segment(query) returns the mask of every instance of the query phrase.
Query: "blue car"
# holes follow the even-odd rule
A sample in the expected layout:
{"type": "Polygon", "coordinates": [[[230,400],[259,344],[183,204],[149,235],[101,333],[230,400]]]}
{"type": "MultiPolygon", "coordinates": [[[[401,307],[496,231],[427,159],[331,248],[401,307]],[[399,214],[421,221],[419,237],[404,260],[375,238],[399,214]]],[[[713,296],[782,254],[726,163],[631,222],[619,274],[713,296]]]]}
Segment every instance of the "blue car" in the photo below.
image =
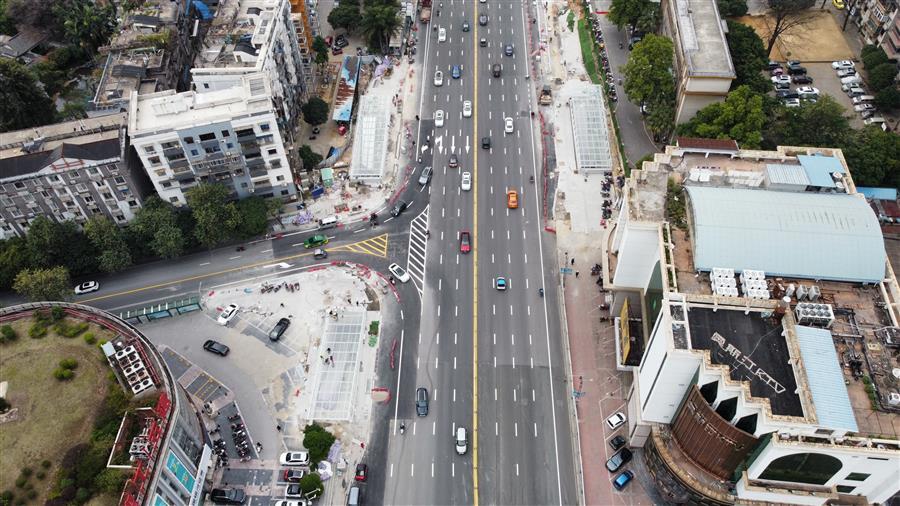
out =
{"type": "Polygon", "coordinates": [[[633,474],[630,470],[626,470],[617,476],[613,482],[615,488],[620,491],[624,489],[633,478],[633,474]]]}
{"type": "Polygon", "coordinates": [[[451,74],[452,78],[457,79],[459,79],[461,75],[461,69],[459,65],[455,65],[452,67],[451,74]]]}

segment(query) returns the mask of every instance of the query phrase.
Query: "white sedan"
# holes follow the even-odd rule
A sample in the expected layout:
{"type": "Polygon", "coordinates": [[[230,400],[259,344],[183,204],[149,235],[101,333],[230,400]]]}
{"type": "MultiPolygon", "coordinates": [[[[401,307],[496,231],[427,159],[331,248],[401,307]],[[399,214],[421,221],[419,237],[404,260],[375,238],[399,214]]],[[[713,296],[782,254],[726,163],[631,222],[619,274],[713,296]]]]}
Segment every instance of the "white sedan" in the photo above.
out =
{"type": "Polygon", "coordinates": [[[461,188],[463,191],[467,191],[471,190],[471,174],[468,172],[463,172],[461,176],[461,188]]]}
{"type": "Polygon", "coordinates": [[[851,68],[855,68],[855,64],[849,60],[842,60],[840,61],[834,61],[831,65],[834,70],[842,70],[851,68]]]}
{"type": "Polygon", "coordinates": [[[438,42],[445,42],[447,38],[446,35],[446,29],[442,27],[440,27],[438,33],[438,42]]]}
{"type": "Polygon", "coordinates": [[[771,79],[772,83],[776,84],[780,83],[785,84],[790,84],[791,80],[790,76],[784,75],[778,75],[780,76],[775,76],[771,77],[771,79]]]}
{"type": "Polygon", "coordinates": [[[873,104],[867,103],[861,103],[863,104],[856,105],[854,106],[854,110],[858,112],[871,111],[877,110],[876,109],[876,108],[873,104]]]}
{"type": "Polygon", "coordinates": [[[509,134],[513,133],[514,129],[514,125],[513,118],[509,117],[508,117],[504,119],[504,133],[509,134]]]}
{"type": "Polygon", "coordinates": [[[463,102],[463,111],[462,113],[463,117],[471,117],[472,115],[472,102],[468,100],[467,100],[463,102]]]}
{"type": "Polygon", "coordinates": [[[225,326],[235,317],[239,310],[239,306],[235,304],[229,304],[220,314],[217,320],[218,324],[225,326]]]}
{"type": "Polygon", "coordinates": [[[434,86],[439,87],[443,85],[443,75],[442,71],[436,71],[434,75],[434,86]]]}
{"type": "Polygon", "coordinates": [[[801,96],[806,95],[812,95],[819,96],[819,91],[817,88],[809,86],[802,86],[797,88],[796,92],[801,96]]]}
{"type": "Polygon", "coordinates": [[[99,283],[95,281],[87,281],[75,287],[74,292],[77,295],[85,294],[93,292],[99,290],[99,283]]]}
{"type": "Polygon", "coordinates": [[[410,276],[402,267],[395,263],[389,265],[388,269],[393,276],[398,280],[404,283],[410,281],[410,276]]]}
{"type": "Polygon", "coordinates": [[[443,110],[437,110],[435,113],[435,126],[438,127],[443,127],[444,125],[444,120],[445,118],[443,110]]]}
{"type": "Polygon", "coordinates": [[[624,424],[626,420],[626,416],[622,412],[618,412],[607,418],[606,422],[608,426],[612,431],[624,424]]]}
{"type": "Polygon", "coordinates": [[[286,452],[281,454],[280,461],[281,465],[286,466],[309,466],[310,461],[308,452],[302,451],[300,452],[286,452]]]}

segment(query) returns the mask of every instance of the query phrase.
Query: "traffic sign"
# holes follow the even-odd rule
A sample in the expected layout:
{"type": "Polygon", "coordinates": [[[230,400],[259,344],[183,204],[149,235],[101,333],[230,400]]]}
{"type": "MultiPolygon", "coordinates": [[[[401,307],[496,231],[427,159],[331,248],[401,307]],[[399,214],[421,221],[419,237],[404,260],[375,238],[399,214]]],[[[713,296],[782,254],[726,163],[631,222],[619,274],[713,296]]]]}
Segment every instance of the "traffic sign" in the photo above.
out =
{"type": "Polygon", "coordinates": [[[574,273],[573,269],[565,267],[562,267],[559,271],[563,274],[570,275],[574,273]]]}

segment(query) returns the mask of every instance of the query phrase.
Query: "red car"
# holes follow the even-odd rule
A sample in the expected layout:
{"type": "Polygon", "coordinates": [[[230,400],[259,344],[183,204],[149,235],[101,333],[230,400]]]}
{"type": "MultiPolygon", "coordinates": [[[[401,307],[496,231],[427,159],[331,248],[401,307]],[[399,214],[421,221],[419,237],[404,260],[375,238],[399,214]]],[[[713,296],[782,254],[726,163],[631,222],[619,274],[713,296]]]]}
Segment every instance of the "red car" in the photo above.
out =
{"type": "Polygon", "coordinates": [[[460,253],[469,253],[471,250],[471,239],[469,231],[460,231],[460,253]]]}
{"type": "Polygon", "coordinates": [[[366,464],[361,463],[356,466],[355,481],[364,482],[367,480],[368,469],[366,464]]]}

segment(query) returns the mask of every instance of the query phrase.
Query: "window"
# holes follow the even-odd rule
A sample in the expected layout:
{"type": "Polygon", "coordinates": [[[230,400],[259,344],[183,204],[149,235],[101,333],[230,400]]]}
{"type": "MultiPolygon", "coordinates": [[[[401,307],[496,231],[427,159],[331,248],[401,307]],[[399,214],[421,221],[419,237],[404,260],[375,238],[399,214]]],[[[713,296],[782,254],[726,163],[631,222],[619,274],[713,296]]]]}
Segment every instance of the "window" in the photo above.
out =
{"type": "Polygon", "coordinates": [[[108,192],[104,192],[102,195],[104,199],[105,199],[109,200],[113,198],[112,194],[108,192]]]}
{"type": "Polygon", "coordinates": [[[121,222],[125,221],[125,220],[124,216],[120,215],[115,215],[115,217],[116,221],[121,222]]]}
{"type": "Polygon", "coordinates": [[[89,175],[99,175],[100,173],[98,169],[94,167],[87,168],[89,175]]]}
{"type": "Polygon", "coordinates": [[[282,181],[284,180],[284,176],[280,175],[276,177],[276,181],[282,181]]]}
{"type": "Polygon", "coordinates": [[[267,151],[269,155],[276,155],[277,153],[277,148],[271,148],[267,150],[267,151]]]}
{"type": "Polygon", "coordinates": [[[274,140],[274,136],[272,135],[267,135],[258,138],[258,142],[263,145],[272,143],[274,140]]]}
{"type": "Polygon", "coordinates": [[[4,207],[9,207],[14,205],[14,203],[10,197],[4,195],[0,197],[0,204],[4,207]]]}
{"type": "Polygon", "coordinates": [[[261,131],[266,132],[270,131],[270,126],[268,123],[264,123],[259,125],[261,131]]]}
{"type": "Polygon", "coordinates": [[[80,173],[76,170],[74,170],[70,172],[69,175],[70,180],[74,180],[79,177],[80,177],[80,173]]]}
{"type": "Polygon", "coordinates": [[[149,157],[148,160],[151,165],[156,165],[160,164],[160,157],[158,156],[151,156],[153,157],[149,157]]]}
{"type": "Polygon", "coordinates": [[[94,201],[94,200],[93,196],[89,195],[88,195],[84,197],[84,201],[88,203],[93,203],[94,201]]]}
{"type": "Polygon", "coordinates": [[[224,137],[228,137],[230,136],[230,132],[227,130],[222,130],[221,132],[221,136],[224,137]]]}
{"type": "Polygon", "coordinates": [[[210,87],[208,83],[203,83],[204,90],[205,89],[209,89],[209,87],[210,87]]]}
{"type": "Polygon", "coordinates": [[[193,138],[194,137],[189,136],[184,138],[184,141],[189,144],[193,144],[195,142],[193,138]]]}
{"type": "Polygon", "coordinates": [[[57,175],[52,175],[47,178],[52,182],[59,182],[60,180],[59,176],[57,175]]]}
{"type": "Polygon", "coordinates": [[[129,206],[132,207],[137,207],[138,205],[136,200],[129,200],[128,203],[129,206]]]}
{"type": "Polygon", "coordinates": [[[41,191],[41,195],[45,198],[50,198],[50,193],[46,191],[41,191]]]}
{"type": "Polygon", "coordinates": [[[178,198],[176,197],[170,197],[169,199],[171,203],[178,203],[178,198]]]}
{"type": "Polygon", "coordinates": [[[246,188],[248,187],[248,183],[244,182],[242,183],[241,184],[241,188],[246,188]]]}
{"type": "Polygon", "coordinates": [[[21,190],[26,188],[26,186],[23,182],[19,181],[18,181],[14,183],[14,187],[21,190]]]}
{"type": "Polygon", "coordinates": [[[216,138],[215,134],[213,133],[207,133],[199,135],[199,139],[202,141],[208,141],[215,140],[216,138]]]}
{"type": "Polygon", "coordinates": [[[144,149],[145,153],[149,154],[153,154],[156,152],[155,148],[156,147],[151,145],[149,146],[144,146],[144,149]]]}
{"type": "Polygon", "coordinates": [[[248,129],[244,129],[236,131],[236,133],[239,137],[250,136],[255,136],[255,134],[252,128],[248,129]]]}
{"type": "Polygon", "coordinates": [[[852,473],[849,473],[845,480],[854,481],[864,481],[871,475],[866,473],[850,472],[852,473]]]}
{"type": "Polygon", "coordinates": [[[172,183],[168,181],[164,182],[163,181],[162,186],[165,188],[170,188],[172,185],[172,183]]]}
{"type": "Polygon", "coordinates": [[[205,152],[208,154],[212,154],[216,153],[221,152],[221,150],[219,146],[211,146],[213,147],[209,147],[205,148],[205,152]]]}
{"type": "Polygon", "coordinates": [[[179,147],[179,143],[174,141],[170,141],[162,144],[162,148],[165,150],[166,149],[178,148],[179,147]]]}
{"type": "Polygon", "coordinates": [[[289,193],[289,191],[287,190],[282,190],[281,193],[281,195],[288,195],[289,193]]]}
{"type": "Polygon", "coordinates": [[[115,178],[114,180],[116,184],[125,184],[126,180],[122,177],[120,176],[115,178]]]}
{"type": "Polygon", "coordinates": [[[81,183],[78,183],[75,188],[77,192],[82,193],[86,193],[88,190],[86,185],[81,183]]]}
{"type": "Polygon", "coordinates": [[[281,160],[277,159],[270,161],[271,166],[273,169],[277,169],[282,167],[281,160]]]}
{"type": "Polygon", "coordinates": [[[233,149],[234,146],[233,143],[229,143],[231,142],[227,143],[226,144],[227,149],[233,149]]]}
{"type": "Polygon", "coordinates": [[[771,461],[763,472],[759,475],[759,479],[819,485],[824,485],[843,467],[840,460],[828,454],[805,452],[782,456],[771,461]]]}
{"type": "Polygon", "coordinates": [[[843,493],[850,493],[857,487],[853,486],[841,485],[837,485],[836,489],[837,489],[838,492],[843,493]]]}

